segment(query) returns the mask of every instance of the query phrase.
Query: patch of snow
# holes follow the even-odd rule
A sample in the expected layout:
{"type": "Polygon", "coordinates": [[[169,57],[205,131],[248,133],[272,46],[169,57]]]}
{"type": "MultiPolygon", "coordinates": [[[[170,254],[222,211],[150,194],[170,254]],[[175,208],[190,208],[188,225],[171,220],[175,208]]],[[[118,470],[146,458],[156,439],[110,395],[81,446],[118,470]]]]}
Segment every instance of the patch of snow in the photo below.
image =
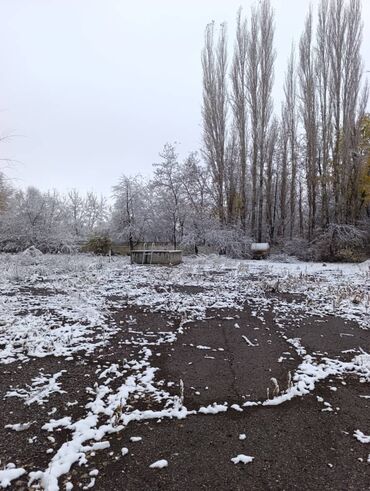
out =
{"type": "Polygon", "coordinates": [[[26,405],[30,405],[34,403],[41,405],[45,403],[53,393],[65,393],[65,391],[61,390],[61,383],[56,381],[58,380],[66,370],[61,370],[61,371],[52,375],[44,374],[40,371],[40,375],[32,380],[32,385],[27,387],[26,389],[22,388],[17,388],[6,393],[4,397],[17,397],[23,399],[26,405]]]}
{"type": "Polygon", "coordinates": [[[239,404],[232,404],[230,407],[230,408],[240,412],[244,411],[243,410],[240,406],[239,404]]]}
{"type": "Polygon", "coordinates": [[[370,436],[364,434],[364,433],[359,430],[355,430],[354,435],[355,438],[362,443],[370,443],[370,436]]]}
{"type": "Polygon", "coordinates": [[[250,341],[245,335],[242,335],[242,337],[244,340],[248,345],[248,346],[253,347],[257,347],[258,345],[259,344],[255,344],[250,341]]]}
{"type": "Polygon", "coordinates": [[[17,432],[22,431],[28,430],[34,422],[29,422],[25,423],[9,424],[5,425],[5,428],[10,429],[17,432]]]}
{"type": "Polygon", "coordinates": [[[204,414],[217,414],[221,412],[226,412],[228,409],[228,407],[226,403],[222,405],[215,403],[214,404],[206,406],[207,407],[202,406],[198,411],[199,413],[204,414]]]}
{"type": "Polygon", "coordinates": [[[164,459],[162,459],[153,463],[148,467],[152,468],[156,468],[161,469],[168,466],[168,461],[164,459]]]}
{"type": "Polygon", "coordinates": [[[11,485],[11,481],[17,479],[26,473],[26,470],[22,468],[16,468],[14,464],[8,464],[5,469],[1,470],[0,471],[0,487],[5,488],[11,485]]]}
{"type": "Polygon", "coordinates": [[[245,464],[250,463],[254,460],[254,457],[249,456],[242,454],[240,454],[233,458],[231,458],[231,461],[235,464],[241,463],[245,464]]]}

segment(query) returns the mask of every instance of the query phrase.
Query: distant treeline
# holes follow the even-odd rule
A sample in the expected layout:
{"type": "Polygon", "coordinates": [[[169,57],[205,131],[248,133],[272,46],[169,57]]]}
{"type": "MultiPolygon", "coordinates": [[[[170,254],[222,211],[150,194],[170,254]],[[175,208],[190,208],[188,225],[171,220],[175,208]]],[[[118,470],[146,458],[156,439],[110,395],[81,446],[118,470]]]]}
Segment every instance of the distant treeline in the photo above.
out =
{"type": "Polygon", "coordinates": [[[268,242],[280,250],[306,258],[330,258],[352,260],[359,257],[357,251],[366,251],[370,230],[370,116],[366,112],[368,93],[361,53],[362,35],[361,0],[321,0],[315,13],[310,8],[297,46],[293,46],[287,62],[282,105],[275,109],[272,95],[275,69],[274,14],[269,0],[261,0],[246,14],[240,9],[237,15],[236,32],[232,35],[233,53],[229,58],[227,26],[211,23],[206,28],[201,60],[203,71],[202,148],[180,161],[175,145],[166,143],[150,179],[123,175],[114,188],[114,205],[108,206],[106,200],[90,193],[82,197],[76,190],[64,195],[41,192],[34,188],[21,191],[13,189],[0,176],[0,243],[3,250],[16,250],[31,244],[51,250],[60,250],[97,235],[128,243],[131,248],[138,242],[171,242],[174,247],[203,247],[237,256],[247,255],[252,241],[268,242]]]}

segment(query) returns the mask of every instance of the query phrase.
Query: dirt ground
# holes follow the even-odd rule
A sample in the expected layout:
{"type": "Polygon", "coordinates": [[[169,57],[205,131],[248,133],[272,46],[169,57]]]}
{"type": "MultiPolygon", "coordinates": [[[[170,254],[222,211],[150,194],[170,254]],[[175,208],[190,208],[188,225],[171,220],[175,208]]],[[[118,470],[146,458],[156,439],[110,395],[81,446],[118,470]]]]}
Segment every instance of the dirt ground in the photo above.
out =
{"type": "MultiPolygon", "coordinates": [[[[209,489],[228,490],[318,490],[370,490],[370,445],[359,442],[352,434],[359,428],[366,434],[370,435],[370,384],[354,376],[330,377],[318,384],[313,392],[303,397],[296,397],[278,406],[249,406],[241,410],[230,408],[234,403],[239,407],[247,401],[264,401],[273,389],[270,378],[275,377],[282,391],[289,387],[289,378],[302,359],[287,338],[299,338],[307,353],[343,360],[351,359],[352,350],[370,350],[370,331],[336,317],[309,317],[276,323],[272,308],[259,316],[252,315],[253,299],[247,302],[242,311],[225,310],[209,311],[206,319],[185,324],[184,332],[172,343],[155,344],[156,340],[179,325],[180,319],[130,306],[116,296],[111,316],[120,328],[108,345],[89,355],[82,353],[67,360],[55,356],[0,366],[0,464],[11,462],[29,471],[47,467],[51,455],[71,434],[62,427],[51,434],[40,429],[47,419],[69,416],[74,420],[83,417],[85,407],[91,398],[88,387],[93,387],[97,380],[96,369],[135,358],[143,345],[150,345],[152,352],[151,365],[157,368],[156,378],[168,382],[174,381],[167,388],[171,393],[180,394],[180,379],[184,386],[184,405],[189,411],[215,403],[229,403],[227,413],[190,415],[180,420],[163,419],[133,422],[121,431],[108,437],[110,448],[90,454],[86,465],[73,465],[71,472],[58,481],[62,490],[68,480],[76,487],[86,489],[91,481],[91,470],[98,469],[94,490],[185,490],[209,489]],[[41,371],[51,374],[66,369],[60,380],[63,393],[54,393],[41,405],[26,406],[20,398],[5,396],[10,387],[25,386],[41,371]],[[239,454],[254,456],[251,464],[233,464],[230,459],[239,454]],[[11,431],[4,426],[18,422],[33,422],[28,430],[11,431]],[[161,469],[150,469],[149,464],[160,459],[167,459],[168,467],[161,469]],[[122,457],[121,447],[128,447],[129,453],[122,457]],[[141,441],[130,442],[132,436],[141,436],[141,441]],[[246,439],[239,439],[239,434],[246,434],[246,439]],[[136,318],[135,327],[128,321],[136,318]]],[[[143,395],[130,402],[132,408],[155,409],[157,402],[143,395]]],[[[20,477],[9,489],[28,490],[27,477],[20,477]]],[[[283,301],[294,302],[294,295],[283,301]]],[[[198,293],[188,288],[187,295],[198,293]]],[[[275,302],[283,300],[277,294],[275,302]]]]}

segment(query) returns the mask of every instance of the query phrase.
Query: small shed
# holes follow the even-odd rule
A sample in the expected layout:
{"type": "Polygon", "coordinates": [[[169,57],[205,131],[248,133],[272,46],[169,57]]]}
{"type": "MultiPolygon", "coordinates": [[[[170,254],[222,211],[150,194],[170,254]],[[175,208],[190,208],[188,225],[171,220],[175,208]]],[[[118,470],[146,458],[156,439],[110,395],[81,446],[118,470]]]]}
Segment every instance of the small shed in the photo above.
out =
{"type": "Polygon", "coordinates": [[[270,247],[269,243],[252,243],[251,246],[251,250],[253,259],[263,259],[267,257],[269,255],[270,247]]]}

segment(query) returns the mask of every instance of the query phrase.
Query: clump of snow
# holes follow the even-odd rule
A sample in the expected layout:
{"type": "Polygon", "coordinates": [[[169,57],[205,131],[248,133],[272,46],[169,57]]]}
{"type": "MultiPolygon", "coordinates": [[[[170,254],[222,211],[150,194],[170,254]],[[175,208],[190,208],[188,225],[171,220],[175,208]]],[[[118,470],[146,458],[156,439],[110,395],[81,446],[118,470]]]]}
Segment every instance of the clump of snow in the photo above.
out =
{"type": "Polygon", "coordinates": [[[234,411],[242,412],[243,410],[240,406],[239,404],[232,404],[230,407],[230,408],[236,410],[234,411]]]}
{"type": "Polygon", "coordinates": [[[45,423],[42,427],[42,429],[47,430],[45,431],[52,432],[56,428],[64,427],[68,427],[71,423],[71,417],[67,416],[57,420],[53,419],[52,419],[47,423],[45,423]]]}
{"type": "Polygon", "coordinates": [[[27,430],[32,426],[33,422],[29,422],[25,423],[9,424],[5,425],[5,428],[10,429],[17,432],[27,430]]]}
{"type": "Polygon", "coordinates": [[[156,468],[161,469],[168,466],[168,461],[164,459],[162,459],[153,463],[148,467],[152,468],[156,468]]]}
{"type": "Polygon", "coordinates": [[[254,460],[254,457],[249,456],[242,454],[240,454],[233,458],[231,458],[231,461],[235,464],[241,463],[245,464],[250,463],[254,460]]]}
{"type": "Polygon", "coordinates": [[[142,437],[136,436],[134,436],[130,438],[130,441],[133,442],[138,442],[142,440],[142,437]]]}
{"type": "Polygon", "coordinates": [[[370,436],[366,435],[362,432],[359,430],[355,430],[354,435],[355,438],[362,443],[370,443],[370,436]]]}
{"type": "Polygon", "coordinates": [[[199,413],[204,414],[216,414],[222,412],[226,412],[228,408],[228,406],[226,403],[222,405],[215,403],[214,404],[204,407],[205,406],[200,407],[200,408],[198,411],[199,413]]]}
{"type": "Polygon", "coordinates": [[[0,487],[5,488],[11,485],[11,481],[17,479],[26,473],[26,470],[22,468],[16,468],[14,464],[11,463],[7,465],[5,469],[1,470],[0,471],[0,487]]]}

